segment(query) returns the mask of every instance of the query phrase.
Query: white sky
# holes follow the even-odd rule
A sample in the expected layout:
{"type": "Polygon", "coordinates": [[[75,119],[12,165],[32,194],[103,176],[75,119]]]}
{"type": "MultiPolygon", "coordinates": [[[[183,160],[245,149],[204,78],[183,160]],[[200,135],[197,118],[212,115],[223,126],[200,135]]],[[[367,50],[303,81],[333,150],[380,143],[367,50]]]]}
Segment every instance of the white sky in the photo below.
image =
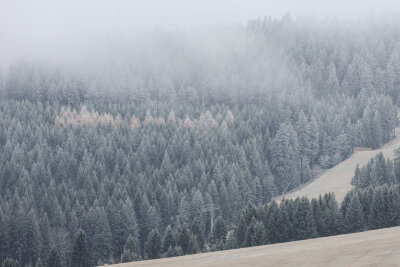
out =
{"type": "Polygon", "coordinates": [[[380,15],[384,13],[399,13],[400,7],[400,0],[339,0],[333,1],[311,0],[170,0],[29,0],[0,0],[0,63],[8,62],[20,57],[29,56],[46,51],[50,52],[61,45],[78,47],[80,43],[91,42],[100,38],[114,34],[125,35],[131,35],[138,32],[147,31],[157,27],[169,30],[183,30],[219,24],[244,23],[250,19],[267,15],[279,17],[289,12],[294,16],[301,15],[314,15],[318,17],[334,16],[347,18],[371,15],[380,15]]]}

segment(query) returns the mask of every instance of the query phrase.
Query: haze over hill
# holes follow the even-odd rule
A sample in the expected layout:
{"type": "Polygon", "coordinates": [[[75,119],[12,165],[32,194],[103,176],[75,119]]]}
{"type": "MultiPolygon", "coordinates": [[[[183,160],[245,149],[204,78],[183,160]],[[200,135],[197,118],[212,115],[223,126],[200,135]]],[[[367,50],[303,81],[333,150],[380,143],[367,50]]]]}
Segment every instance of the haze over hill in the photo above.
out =
{"type": "Polygon", "coordinates": [[[386,159],[399,144],[399,137],[386,146],[394,138],[400,101],[400,36],[399,1],[340,1],[325,3],[316,0],[252,1],[237,0],[169,1],[88,0],[84,1],[0,1],[0,159],[0,266],[66,267],[103,265],[294,241],[396,226],[400,225],[400,149],[392,160],[386,159]],[[383,152],[356,171],[353,191],[348,182],[356,163],[363,163],[379,150],[383,152]],[[279,203],[271,201],[285,191],[298,190],[292,196],[279,203]],[[358,152],[349,159],[354,147],[368,147],[374,151],[358,152]],[[323,176],[310,183],[317,170],[327,170],[323,176]],[[330,191],[338,194],[339,202],[330,191]]]}
{"type": "Polygon", "coordinates": [[[246,24],[248,20],[268,15],[276,18],[280,18],[289,12],[295,17],[300,16],[331,17],[351,19],[374,15],[392,15],[400,12],[400,5],[398,1],[392,0],[360,0],[344,1],[344,0],[325,2],[314,0],[299,1],[295,0],[274,1],[256,0],[247,1],[241,0],[208,0],[196,1],[174,0],[167,1],[155,0],[143,1],[135,0],[131,1],[121,0],[56,1],[46,0],[35,1],[23,0],[18,1],[0,0],[0,50],[8,52],[0,54],[0,65],[7,66],[11,63],[25,58],[46,60],[65,61],[84,57],[87,51],[99,47],[102,43],[111,39],[130,38],[138,33],[150,32],[155,28],[167,30],[189,31],[193,29],[218,25],[241,24],[246,24]]]}

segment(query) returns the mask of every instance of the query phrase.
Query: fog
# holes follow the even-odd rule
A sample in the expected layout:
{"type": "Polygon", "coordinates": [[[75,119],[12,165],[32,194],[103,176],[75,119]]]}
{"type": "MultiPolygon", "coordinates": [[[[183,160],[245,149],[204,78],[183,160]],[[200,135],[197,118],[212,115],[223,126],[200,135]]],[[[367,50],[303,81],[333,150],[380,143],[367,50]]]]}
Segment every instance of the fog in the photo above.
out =
{"type": "Polygon", "coordinates": [[[16,1],[10,1],[0,0],[0,64],[5,65],[16,60],[25,59],[35,59],[60,60],[73,59],[83,52],[84,47],[97,47],[105,40],[121,38],[129,38],[138,33],[151,31],[155,28],[173,31],[188,31],[193,29],[217,25],[244,24],[249,20],[267,15],[274,17],[280,17],[289,12],[293,16],[308,16],[349,18],[390,13],[396,13],[400,7],[400,2],[395,0],[377,1],[367,0],[347,1],[343,0],[331,2],[312,0],[299,1],[291,0],[278,1],[266,0],[204,0],[198,1],[176,0],[163,1],[159,0],[137,1],[118,0],[110,1],[103,0],[37,1],[22,0],[16,1]]]}

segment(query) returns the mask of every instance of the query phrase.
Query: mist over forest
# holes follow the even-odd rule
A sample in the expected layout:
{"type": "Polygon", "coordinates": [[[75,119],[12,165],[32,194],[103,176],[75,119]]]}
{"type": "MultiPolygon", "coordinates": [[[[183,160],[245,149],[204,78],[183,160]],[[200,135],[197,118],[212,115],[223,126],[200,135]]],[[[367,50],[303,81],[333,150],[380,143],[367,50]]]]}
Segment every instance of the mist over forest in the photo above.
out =
{"type": "Polygon", "coordinates": [[[356,19],[319,18],[287,15],[278,18],[267,16],[242,23],[204,27],[188,30],[166,30],[160,28],[127,36],[113,35],[83,43],[57,56],[57,49],[39,55],[15,58],[1,67],[0,82],[0,265],[7,266],[92,266],[283,242],[400,225],[399,214],[386,215],[400,205],[400,152],[393,162],[380,157],[357,170],[353,182],[355,188],[342,203],[337,203],[333,194],[311,200],[306,198],[276,202],[276,198],[314,180],[323,172],[349,158],[356,148],[376,149],[395,138],[400,100],[400,21],[392,17],[372,17],[356,19]],[[382,195],[389,193],[397,197],[385,199],[382,195]],[[379,207],[388,202],[393,209],[379,207]],[[389,219],[383,222],[377,219],[385,216],[389,219]]]}

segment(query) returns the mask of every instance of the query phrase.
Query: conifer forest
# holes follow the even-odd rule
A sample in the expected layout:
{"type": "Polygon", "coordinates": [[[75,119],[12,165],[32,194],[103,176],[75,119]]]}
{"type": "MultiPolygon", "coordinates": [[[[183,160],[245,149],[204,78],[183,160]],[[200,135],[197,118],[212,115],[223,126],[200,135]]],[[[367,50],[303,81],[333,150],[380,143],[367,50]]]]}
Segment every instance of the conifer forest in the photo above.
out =
{"type": "Polygon", "coordinates": [[[353,188],[340,204],[331,193],[315,198],[284,199],[284,194],[311,182],[326,170],[351,157],[356,148],[377,149],[394,138],[400,101],[400,22],[382,19],[341,21],[333,19],[297,18],[288,15],[278,18],[267,17],[250,20],[244,25],[224,25],[184,32],[157,29],[128,40],[111,39],[86,53],[86,58],[60,63],[26,59],[13,62],[0,70],[0,266],[91,266],[151,259],[314,238],[400,225],[400,149],[394,160],[386,159],[381,153],[354,171],[353,188]]]}

